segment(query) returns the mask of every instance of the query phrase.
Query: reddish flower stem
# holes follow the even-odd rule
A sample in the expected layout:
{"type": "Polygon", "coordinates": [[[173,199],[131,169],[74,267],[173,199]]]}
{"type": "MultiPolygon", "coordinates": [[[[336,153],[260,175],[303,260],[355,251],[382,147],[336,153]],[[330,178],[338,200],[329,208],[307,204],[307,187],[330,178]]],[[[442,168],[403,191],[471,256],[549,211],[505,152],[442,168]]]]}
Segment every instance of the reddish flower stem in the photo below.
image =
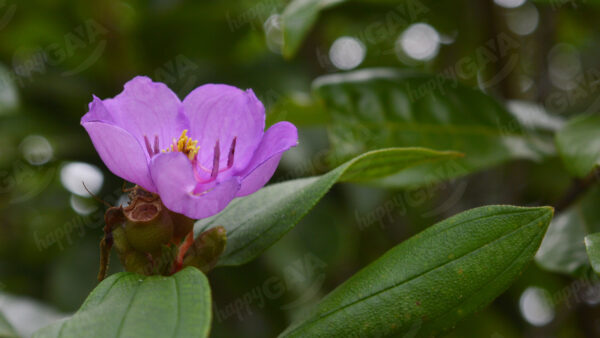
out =
{"type": "Polygon", "coordinates": [[[194,232],[190,231],[186,237],[183,243],[180,245],[172,273],[175,273],[181,270],[183,265],[183,260],[185,256],[185,255],[194,242],[194,232]]]}

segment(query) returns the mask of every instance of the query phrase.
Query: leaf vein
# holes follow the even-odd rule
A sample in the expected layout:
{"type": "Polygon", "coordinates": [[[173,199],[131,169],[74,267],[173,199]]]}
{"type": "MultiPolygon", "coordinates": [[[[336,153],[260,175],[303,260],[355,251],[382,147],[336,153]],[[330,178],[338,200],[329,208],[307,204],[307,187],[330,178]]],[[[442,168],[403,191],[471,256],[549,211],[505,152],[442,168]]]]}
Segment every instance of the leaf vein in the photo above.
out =
{"type": "Polygon", "coordinates": [[[125,310],[116,333],[115,337],[121,337],[121,335],[123,328],[125,320],[138,292],[141,287],[146,280],[145,278],[140,285],[138,285],[134,292],[126,309],[125,310]]]}

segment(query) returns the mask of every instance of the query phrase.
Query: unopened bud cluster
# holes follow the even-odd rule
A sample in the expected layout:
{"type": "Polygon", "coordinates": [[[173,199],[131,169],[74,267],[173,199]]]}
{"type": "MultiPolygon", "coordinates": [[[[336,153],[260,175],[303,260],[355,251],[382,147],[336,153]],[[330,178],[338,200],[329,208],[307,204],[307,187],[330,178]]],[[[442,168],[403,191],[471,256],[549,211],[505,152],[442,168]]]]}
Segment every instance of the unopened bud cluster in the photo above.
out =
{"type": "Polygon", "coordinates": [[[194,241],[193,234],[193,220],[183,215],[175,213],[167,209],[161,201],[159,196],[136,186],[129,191],[130,203],[125,207],[110,207],[105,214],[105,235],[101,243],[101,261],[98,279],[102,280],[106,275],[110,250],[114,246],[120,258],[125,270],[146,275],[170,275],[187,266],[194,266],[205,272],[213,268],[226,245],[226,235],[224,227],[215,227],[201,234],[194,241]]]}

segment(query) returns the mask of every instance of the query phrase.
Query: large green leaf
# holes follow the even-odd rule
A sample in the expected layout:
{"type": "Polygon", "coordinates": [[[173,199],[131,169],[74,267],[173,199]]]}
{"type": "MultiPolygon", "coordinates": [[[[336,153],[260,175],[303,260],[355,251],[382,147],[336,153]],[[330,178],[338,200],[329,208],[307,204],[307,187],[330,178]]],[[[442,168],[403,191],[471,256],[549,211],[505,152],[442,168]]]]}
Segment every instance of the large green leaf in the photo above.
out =
{"type": "Polygon", "coordinates": [[[195,268],[189,267],[169,277],[159,276],[145,276],[133,273],[121,273],[115,274],[106,279],[95,288],[78,311],[70,318],[65,321],[54,324],[37,332],[34,337],[198,337],[208,337],[211,320],[211,296],[208,282],[204,274],[195,268]]]}
{"type": "Polygon", "coordinates": [[[213,217],[199,221],[196,228],[197,234],[211,227],[221,225],[225,227],[227,232],[227,247],[217,266],[238,265],[248,262],[273,244],[295,225],[326,193],[336,181],[365,182],[390,175],[422,163],[456,159],[460,154],[453,152],[442,152],[419,148],[393,148],[374,151],[359,156],[320,176],[293,180],[268,186],[249,196],[233,201],[224,211],[213,217]]]}
{"type": "Polygon", "coordinates": [[[594,167],[600,165],[600,115],[586,115],[577,117],[568,122],[565,127],[556,134],[556,142],[559,153],[568,171],[576,176],[583,177],[590,173],[594,167]]]}
{"type": "Polygon", "coordinates": [[[400,336],[404,334],[422,337],[436,336],[442,332],[452,328],[458,320],[482,308],[503,292],[513,281],[535,254],[553,214],[551,207],[525,208],[509,206],[490,206],[473,209],[459,214],[435,225],[395,247],[345,282],[324,298],[307,318],[292,326],[281,335],[294,337],[311,336],[333,337],[344,336],[400,336]]]}
{"type": "Polygon", "coordinates": [[[540,266],[546,270],[571,275],[577,275],[582,271],[581,269],[589,264],[588,257],[584,240],[585,236],[600,231],[600,208],[597,207],[600,203],[600,188],[596,187],[591,190],[579,201],[566,210],[558,214],[550,225],[546,235],[536,256],[536,261],[540,266]]]}
{"type": "Polygon", "coordinates": [[[595,233],[585,237],[585,244],[590,263],[593,269],[596,273],[600,274],[600,233],[595,233]]]}
{"type": "Polygon", "coordinates": [[[343,159],[375,148],[415,146],[444,150],[451,149],[465,153],[465,157],[445,173],[425,176],[424,172],[434,173],[439,170],[435,164],[426,164],[390,177],[383,181],[386,185],[401,186],[420,184],[459,176],[516,158],[540,158],[544,143],[537,144],[538,138],[530,137],[524,131],[517,119],[492,98],[477,90],[465,87],[441,76],[433,76],[388,69],[366,69],[353,72],[323,76],[315,80],[312,87],[315,93],[324,103],[333,117],[330,138],[336,157],[343,159]]]}

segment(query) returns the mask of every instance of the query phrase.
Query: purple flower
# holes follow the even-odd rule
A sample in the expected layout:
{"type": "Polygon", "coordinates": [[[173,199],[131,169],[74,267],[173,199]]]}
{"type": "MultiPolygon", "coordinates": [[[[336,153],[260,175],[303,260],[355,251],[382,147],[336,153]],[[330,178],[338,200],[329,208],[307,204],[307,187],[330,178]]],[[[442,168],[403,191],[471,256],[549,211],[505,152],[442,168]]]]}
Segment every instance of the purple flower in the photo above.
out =
{"type": "Polygon", "coordinates": [[[280,122],[272,126],[265,132],[265,108],[250,89],[245,91],[224,84],[207,84],[194,89],[182,102],[165,84],[153,82],[148,77],[136,77],[124,85],[124,91],[112,99],[101,100],[95,96],[89,106],[89,112],[82,117],[81,124],[85,128],[102,160],[113,173],[150,191],[158,194],[167,208],[195,219],[211,216],[224,209],[233,198],[251,194],[265,185],[272,176],[284,152],[297,144],[297,128],[289,122],[280,122]]]}

